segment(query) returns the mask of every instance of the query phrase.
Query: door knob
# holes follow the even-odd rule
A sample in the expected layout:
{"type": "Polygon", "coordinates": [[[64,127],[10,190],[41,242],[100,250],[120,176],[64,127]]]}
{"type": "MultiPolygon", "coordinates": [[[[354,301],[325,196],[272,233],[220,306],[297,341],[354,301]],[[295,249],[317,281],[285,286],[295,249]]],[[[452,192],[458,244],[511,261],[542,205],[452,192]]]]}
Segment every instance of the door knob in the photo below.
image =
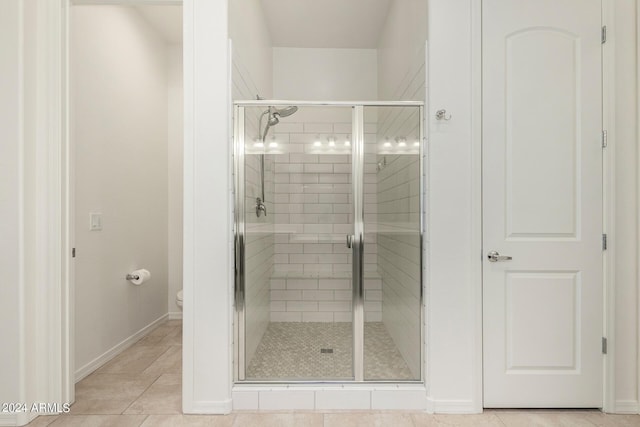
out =
{"type": "Polygon", "coordinates": [[[512,256],[502,256],[496,251],[489,251],[487,255],[489,262],[493,262],[506,261],[512,260],[512,256]]]}

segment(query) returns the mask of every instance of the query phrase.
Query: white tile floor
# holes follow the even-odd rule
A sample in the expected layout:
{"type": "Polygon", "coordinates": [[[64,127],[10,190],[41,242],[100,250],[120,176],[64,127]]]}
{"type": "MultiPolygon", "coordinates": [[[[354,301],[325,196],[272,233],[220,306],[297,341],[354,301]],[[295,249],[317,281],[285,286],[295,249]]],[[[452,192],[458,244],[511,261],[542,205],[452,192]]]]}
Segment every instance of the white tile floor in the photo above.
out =
{"type": "Polygon", "coordinates": [[[76,401],[69,414],[57,416],[42,416],[35,419],[29,426],[86,426],[91,427],[180,426],[243,427],[257,426],[266,427],[361,427],[405,427],[465,426],[482,427],[486,426],[509,427],[579,427],[640,427],[640,415],[607,415],[595,410],[488,410],[478,415],[434,415],[412,412],[369,411],[365,412],[351,411],[301,412],[261,413],[239,412],[224,416],[181,415],[181,344],[182,334],[180,321],[169,321],[76,385],[76,401]]]}

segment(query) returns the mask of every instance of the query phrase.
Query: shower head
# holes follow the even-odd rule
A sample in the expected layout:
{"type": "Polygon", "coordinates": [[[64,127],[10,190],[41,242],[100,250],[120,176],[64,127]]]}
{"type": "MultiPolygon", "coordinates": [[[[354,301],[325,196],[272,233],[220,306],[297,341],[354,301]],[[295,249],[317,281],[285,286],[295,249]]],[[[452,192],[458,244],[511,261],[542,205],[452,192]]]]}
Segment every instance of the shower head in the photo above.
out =
{"type": "Polygon", "coordinates": [[[269,115],[267,123],[267,127],[269,127],[277,125],[279,123],[279,119],[280,115],[278,113],[274,112],[269,112],[269,115]]]}
{"type": "Polygon", "coordinates": [[[279,123],[279,118],[287,117],[293,114],[298,110],[298,106],[290,106],[279,109],[274,107],[269,107],[268,114],[269,114],[268,123],[269,126],[273,126],[279,123]]]}
{"type": "Polygon", "coordinates": [[[261,136],[261,138],[264,142],[268,133],[270,127],[277,125],[282,117],[287,117],[293,114],[298,110],[298,106],[289,106],[279,109],[275,107],[271,106],[261,115],[261,121],[263,116],[268,114],[268,117],[264,132],[261,136]]]}
{"type": "Polygon", "coordinates": [[[287,117],[293,114],[298,110],[298,106],[289,106],[279,109],[273,108],[273,113],[276,114],[281,117],[287,117]]]}

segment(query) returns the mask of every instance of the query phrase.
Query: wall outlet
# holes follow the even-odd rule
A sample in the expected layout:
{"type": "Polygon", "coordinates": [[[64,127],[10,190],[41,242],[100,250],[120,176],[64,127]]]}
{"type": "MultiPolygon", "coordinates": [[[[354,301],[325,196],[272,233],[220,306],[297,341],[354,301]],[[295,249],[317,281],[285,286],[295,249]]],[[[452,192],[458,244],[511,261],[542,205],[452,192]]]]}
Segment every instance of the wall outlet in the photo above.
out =
{"type": "Polygon", "coordinates": [[[102,214],[100,213],[90,213],[90,231],[101,231],[102,229],[102,214]]]}

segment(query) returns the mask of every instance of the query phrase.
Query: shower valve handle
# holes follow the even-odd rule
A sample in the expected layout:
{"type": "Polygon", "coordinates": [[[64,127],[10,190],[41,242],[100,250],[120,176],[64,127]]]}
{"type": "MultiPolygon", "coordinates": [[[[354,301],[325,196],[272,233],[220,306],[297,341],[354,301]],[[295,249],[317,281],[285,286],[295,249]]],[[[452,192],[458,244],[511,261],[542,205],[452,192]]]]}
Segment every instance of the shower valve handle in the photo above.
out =
{"type": "Polygon", "coordinates": [[[352,248],[353,236],[354,235],[347,235],[346,238],[346,244],[348,248],[352,248]]]}
{"type": "Polygon", "coordinates": [[[260,217],[263,212],[266,217],[267,215],[267,211],[266,207],[264,203],[259,196],[256,200],[256,213],[257,217],[260,217]]]}

